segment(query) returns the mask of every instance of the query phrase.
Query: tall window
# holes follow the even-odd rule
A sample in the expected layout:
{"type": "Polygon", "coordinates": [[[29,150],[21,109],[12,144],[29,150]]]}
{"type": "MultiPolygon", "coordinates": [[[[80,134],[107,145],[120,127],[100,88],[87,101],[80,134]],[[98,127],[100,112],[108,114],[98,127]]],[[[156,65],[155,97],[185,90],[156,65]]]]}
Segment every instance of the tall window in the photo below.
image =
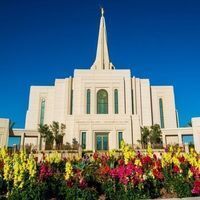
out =
{"type": "Polygon", "coordinates": [[[87,103],[86,108],[86,113],[89,114],[90,114],[90,98],[91,94],[90,89],[87,89],[87,101],[86,105],[87,103]]]}
{"type": "Polygon", "coordinates": [[[160,122],[161,128],[164,128],[164,115],[163,104],[163,100],[161,97],[159,100],[160,114],[160,122]]]}
{"type": "Polygon", "coordinates": [[[132,114],[134,114],[134,94],[133,90],[131,90],[132,102],[132,114]]]}
{"type": "Polygon", "coordinates": [[[70,115],[74,114],[73,113],[73,90],[71,90],[71,94],[70,105],[70,115]]]}
{"type": "Polygon", "coordinates": [[[40,124],[43,125],[44,123],[45,107],[45,99],[42,99],[40,109],[40,124]]]}
{"type": "Polygon", "coordinates": [[[81,140],[82,145],[82,149],[86,149],[86,132],[82,132],[82,142],[81,140]]]}
{"type": "Polygon", "coordinates": [[[97,114],[108,114],[108,94],[106,90],[102,89],[98,91],[97,94],[97,114]]]}
{"type": "Polygon", "coordinates": [[[118,139],[119,145],[118,143],[119,147],[120,149],[121,147],[121,143],[123,139],[123,132],[118,132],[118,139]]]}
{"type": "Polygon", "coordinates": [[[115,109],[114,107],[115,113],[116,114],[118,114],[118,91],[116,88],[114,91],[114,103],[115,109]]]}

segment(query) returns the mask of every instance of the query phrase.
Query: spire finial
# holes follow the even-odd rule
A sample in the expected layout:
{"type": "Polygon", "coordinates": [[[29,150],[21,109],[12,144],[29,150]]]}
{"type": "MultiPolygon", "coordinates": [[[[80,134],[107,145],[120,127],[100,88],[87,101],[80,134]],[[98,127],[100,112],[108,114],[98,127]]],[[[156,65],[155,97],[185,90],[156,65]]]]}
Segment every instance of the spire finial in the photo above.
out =
{"type": "Polygon", "coordinates": [[[103,7],[101,7],[101,11],[102,17],[104,15],[104,11],[103,7]]]}

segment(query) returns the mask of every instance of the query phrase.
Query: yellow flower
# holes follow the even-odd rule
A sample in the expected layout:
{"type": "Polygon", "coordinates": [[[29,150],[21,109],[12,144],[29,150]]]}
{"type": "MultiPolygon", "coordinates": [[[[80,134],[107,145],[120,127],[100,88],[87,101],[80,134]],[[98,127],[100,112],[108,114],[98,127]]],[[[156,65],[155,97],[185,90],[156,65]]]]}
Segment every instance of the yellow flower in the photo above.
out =
{"type": "Polygon", "coordinates": [[[136,159],[135,161],[135,165],[140,166],[142,166],[142,164],[140,160],[141,159],[136,159]]]}
{"type": "Polygon", "coordinates": [[[5,155],[4,161],[3,176],[5,181],[11,181],[13,177],[13,173],[12,162],[12,158],[7,155],[6,157],[5,155]]]}
{"type": "Polygon", "coordinates": [[[132,159],[136,156],[136,154],[134,150],[127,144],[123,143],[125,142],[123,140],[121,143],[121,149],[124,157],[125,163],[126,164],[132,159]]]}
{"type": "Polygon", "coordinates": [[[171,164],[172,160],[172,156],[171,152],[167,152],[163,153],[163,154],[161,159],[162,167],[164,167],[169,164],[171,164]]]}
{"type": "Polygon", "coordinates": [[[190,169],[188,172],[188,178],[190,178],[194,175],[193,174],[190,169]]]}
{"type": "Polygon", "coordinates": [[[152,158],[153,158],[153,151],[150,145],[148,145],[147,151],[147,155],[152,158]]]}
{"type": "Polygon", "coordinates": [[[50,154],[46,156],[46,161],[48,161],[50,163],[59,163],[61,160],[61,154],[56,151],[57,152],[50,153],[50,154]]]}
{"type": "Polygon", "coordinates": [[[65,173],[65,179],[68,180],[72,175],[73,177],[73,168],[70,162],[66,162],[65,171],[66,175],[65,173]]]}
{"type": "Polygon", "coordinates": [[[27,169],[29,173],[29,179],[34,178],[36,175],[36,162],[33,155],[31,154],[27,162],[27,169]]]}
{"type": "Polygon", "coordinates": [[[4,160],[7,155],[7,150],[5,148],[1,148],[0,151],[0,160],[4,160]]]}
{"type": "Polygon", "coordinates": [[[116,157],[116,155],[117,155],[115,150],[113,149],[109,151],[110,158],[111,157],[116,157]]]}
{"type": "Polygon", "coordinates": [[[180,166],[180,162],[177,157],[174,156],[172,159],[172,161],[175,165],[179,167],[180,166]]]}

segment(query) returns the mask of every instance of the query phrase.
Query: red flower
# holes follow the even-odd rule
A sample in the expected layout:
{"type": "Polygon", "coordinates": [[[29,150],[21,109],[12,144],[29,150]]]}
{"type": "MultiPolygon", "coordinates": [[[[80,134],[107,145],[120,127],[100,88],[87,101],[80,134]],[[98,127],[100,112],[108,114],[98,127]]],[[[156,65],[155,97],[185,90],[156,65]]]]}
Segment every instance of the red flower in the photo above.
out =
{"type": "Polygon", "coordinates": [[[196,180],[194,183],[194,188],[193,186],[192,192],[193,194],[200,195],[200,180],[196,180]]]}
{"type": "Polygon", "coordinates": [[[81,178],[79,181],[79,186],[80,188],[84,188],[88,185],[87,184],[84,178],[81,178]]]}
{"type": "Polygon", "coordinates": [[[98,158],[98,153],[96,151],[93,155],[94,160],[96,161],[98,158]]]}
{"type": "Polygon", "coordinates": [[[200,178],[200,172],[199,168],[195,167],[192,166],[190,169],[191,171],[194,175],[196,179],[199,178],[200,178]]]}
{"type": "Polygon", "coordinates": [[[144,165],[152,163],[152,159],[148,156],[146,156],[142,158],[142,164],[144,164],[144,165]]]}
{"type": "Polygon", "coordinates": [[[185,161],[185,159],[183,155],[182,157],[177,158],[179,159],[179,162],[184,163],[185,161]]]}
{"type": "Polygon", "coordinates": [[[176,165],[174,165],[173,170],[173,172],[178,173],[180,172],[180,168],[176,165]]]}
{"type": "Polygon", "coordinates": [[[125,160],[121,159],[119,160],[118,161],[119,166],[120,165],[124,165],[124,161],[125,160]]]}
{"type": "Polygon", "coordinates": [[[73,187],[73,183],[72,180],[69,180],[65,183],[68,185],[66,186],[70,188],[73,187]]]}
{"type": "Polygon", "coordinates": [[[50,166],[44,163],[42,163],[40,167],[39,174],[39,179],[42,180],[46,179],[51,176],[53,175],[53,173],[50,166]]]}
{"type": "Polygon", "coordinates": [[[107,164],[106,166],[102,166],[100,169],[100,173],[101,175],[105,175],[109,173],[110,169],[110,168],[107,164]]]}
{"type": "Polygon", "coordinates": [[[0,172],[4,167],[4,162],[2,161],[0,161],[0,172]]]}
{"type": "Polygon", "coordinates": [[[153,175],[154,175],[156,179],[161,180],[164,178],[163,174],[159,171],[157,169],[153,169],[153,175]]]}

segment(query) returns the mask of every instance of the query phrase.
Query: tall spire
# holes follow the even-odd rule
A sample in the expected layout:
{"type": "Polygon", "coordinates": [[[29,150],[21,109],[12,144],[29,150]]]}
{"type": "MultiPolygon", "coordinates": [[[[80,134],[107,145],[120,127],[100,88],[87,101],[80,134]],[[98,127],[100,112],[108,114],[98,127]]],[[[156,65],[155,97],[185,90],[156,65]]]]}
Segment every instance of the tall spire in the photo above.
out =
{"type": "Polygon", "coordinates": [[[107,40],[107,36],[105,20],[104,15],[104,10],[105,9],[101,8],[101,15],[99,31],[97,47],[96,56],[96,58],[91,68],[91,69],[102,70],[109,70],[114,68],[111,62],[110,62],[108,49],[107,40]]]}

